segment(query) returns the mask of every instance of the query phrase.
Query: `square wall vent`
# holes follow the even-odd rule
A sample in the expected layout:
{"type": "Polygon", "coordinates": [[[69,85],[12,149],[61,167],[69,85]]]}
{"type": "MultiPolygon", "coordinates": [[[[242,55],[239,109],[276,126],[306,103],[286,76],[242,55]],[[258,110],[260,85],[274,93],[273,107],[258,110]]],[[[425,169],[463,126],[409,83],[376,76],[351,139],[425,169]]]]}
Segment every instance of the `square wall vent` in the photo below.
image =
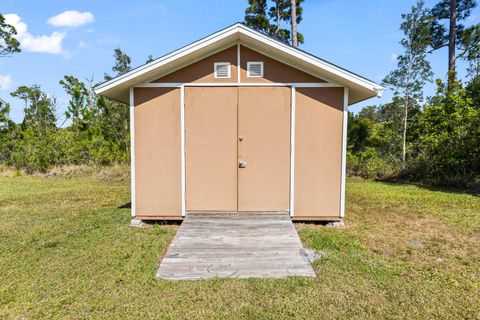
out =
{"type": "Polygon", "coordinates": [[[247,77],[263,77],[264,73],[263,62],[247,62],[247,77]]]}
{"type": "Polygon", "coordinates": [[[214,77],[217,78],[230,78],[231,76],[231,64],[228,62],[221,62],[217,63],[214,63],[214,77]]]}

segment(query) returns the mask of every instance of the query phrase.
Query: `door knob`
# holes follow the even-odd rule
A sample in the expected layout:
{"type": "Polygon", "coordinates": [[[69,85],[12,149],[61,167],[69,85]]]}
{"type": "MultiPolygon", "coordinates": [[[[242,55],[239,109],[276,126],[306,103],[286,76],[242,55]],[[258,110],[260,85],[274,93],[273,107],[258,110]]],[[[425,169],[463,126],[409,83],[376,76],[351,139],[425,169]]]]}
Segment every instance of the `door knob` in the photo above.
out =
{"type": "Polygon", "coordinates": [[[246,161],[240,160],[239,163],[239,168],[245,168],[246,166],[246,161]]]}
{"type": "Polygon", "coordinates": [[[243,141],[244,139],[244,137],[243,136],[239,136],[239,141],[243,141]]]}

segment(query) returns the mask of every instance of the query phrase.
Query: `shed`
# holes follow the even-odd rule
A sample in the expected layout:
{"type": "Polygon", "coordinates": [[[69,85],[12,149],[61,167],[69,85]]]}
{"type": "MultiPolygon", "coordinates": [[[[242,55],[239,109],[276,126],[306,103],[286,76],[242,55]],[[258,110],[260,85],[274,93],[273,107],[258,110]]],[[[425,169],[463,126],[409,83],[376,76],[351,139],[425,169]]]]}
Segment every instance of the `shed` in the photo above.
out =
{"type": "Polygon", "coordinates": [[[301,50],[283,43],[241,24],[237,23],[120,76],[97,86],[97,94],[126,103],[130,105],[131,160],[131,196],[132,216],[141,220],[179,220],[191,212],[287,212],[295,220],[316,220],[335,221],[344,218],[345,206],[347,106],[382,94],[383,88],[372,81],[337,66],[301,50]]]}

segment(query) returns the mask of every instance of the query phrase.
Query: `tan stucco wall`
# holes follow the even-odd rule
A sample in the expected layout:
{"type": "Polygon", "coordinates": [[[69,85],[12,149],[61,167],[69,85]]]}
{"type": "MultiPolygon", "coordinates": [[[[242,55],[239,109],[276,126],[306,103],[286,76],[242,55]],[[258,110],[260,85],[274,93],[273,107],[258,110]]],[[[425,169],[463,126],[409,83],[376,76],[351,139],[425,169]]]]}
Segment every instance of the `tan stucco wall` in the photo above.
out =
{"type": "Polygon", "coordinates": [[[181,216],[181,162],[180,111],[180,90],[171,88],[135,88],[134,93],[135,144],[136,198],[136,216],[181,216]]]}
{"type": "Polygon", "coordinates": [[[253,50],[244,46],[241,46],[241,82],[260,83],[271,83],[312,82],[324,82],[324,81],[290,66],[270,58],[253,50]],[[247,61],[263,61],[264,67],[264,77],[259,78],[251,77],[247,77],[247,61]]]}
{"type": "Polygon", "coordinates": [[[339,216],[340,204],[341,180],[342,140],[343,126],[343,88],[297,88],[296,101],[295,163],[295,216],[339,216]]]}
{"type": "Polygon", "coordinates": [[[173,83],[180,83],[203,82],[209,83],[222,82],[237,82],[237,47],[236,45],[227,49],[214,54],[202,60],[196,62],[188,66],[167,75],[152,82],[173,83]],[[214,78],[214,62],[231,62],[231,78],[214,78]]]}

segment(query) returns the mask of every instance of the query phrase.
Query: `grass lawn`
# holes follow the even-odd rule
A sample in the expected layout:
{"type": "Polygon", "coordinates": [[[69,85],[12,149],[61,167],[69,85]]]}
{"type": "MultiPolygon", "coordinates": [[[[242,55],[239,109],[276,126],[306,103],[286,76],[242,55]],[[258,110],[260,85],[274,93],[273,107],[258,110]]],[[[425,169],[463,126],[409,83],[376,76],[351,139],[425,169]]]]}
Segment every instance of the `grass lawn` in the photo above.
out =
{"type": "Polygon", "coordinates": [[[342,229],[332,229],[312,224],[297,224],[304,245],[324,252],[324,257],[313,265],[319,277],[312,279],[308,278],[227,280],[170,282],[154,280],[155,269],[179,226],[173,225],[157,225],[141,229],[129,227],[129,210],[121,208],[129,199],[128,183],[85,178],[48,178],[22,176],[0,178],[0,319],[176,319],[197,318],[220,319],[309,319],[434,319],[480,319],[480,195],[413,186],[381,183],[351,179],[347,186],[347,226],[342,229]]]}

